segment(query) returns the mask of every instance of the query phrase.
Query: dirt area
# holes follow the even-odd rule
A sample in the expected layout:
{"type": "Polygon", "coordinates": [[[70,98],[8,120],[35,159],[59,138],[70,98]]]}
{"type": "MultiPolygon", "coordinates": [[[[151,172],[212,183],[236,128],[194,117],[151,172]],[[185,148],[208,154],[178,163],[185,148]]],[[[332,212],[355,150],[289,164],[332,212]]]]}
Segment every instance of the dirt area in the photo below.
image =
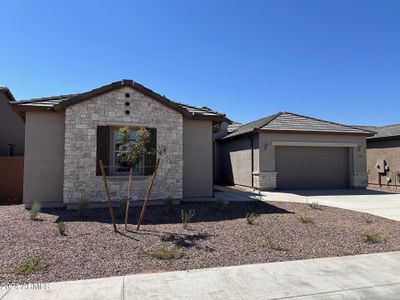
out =
{"type": "MultiPolygon", "coordinates": [[[[108,211],[104,209],[88,210],[84,216],[79,216],[77,211],[54,209],[41,212],[37,221],[30,220],[29,213],[22,205],[0,206],[0,283],[12,282],[17,283],[61,281],[149,272],[157,272],[291,260],[400,250],[400,222],[393,221],[361,213],[328,207],[290,203],[256,202],[232,203],[217,212],[215,203],[188,203],[174,206],[168,213],[167,207],[161,206],[148,207],[145,218],[144,224],[137,233],[133,224],[129,224],[129,232],[123,229],[122,210],[117,210],[120,233],[113,233],[108,211]],[[193,209],[195,214],[187,228],[183,228],[181,218],[181,209],[187,211],[193,209]],[[66,232],[65,237],[59,234],[57,225],[64,221],[66,232]],[[246,217],[247,213],[255,213],[252,218],[253,224],[249,224],[246,217]]],[[[134,224],[138,218],[139,208],[132,208],[131,219],[134,224]]]]}

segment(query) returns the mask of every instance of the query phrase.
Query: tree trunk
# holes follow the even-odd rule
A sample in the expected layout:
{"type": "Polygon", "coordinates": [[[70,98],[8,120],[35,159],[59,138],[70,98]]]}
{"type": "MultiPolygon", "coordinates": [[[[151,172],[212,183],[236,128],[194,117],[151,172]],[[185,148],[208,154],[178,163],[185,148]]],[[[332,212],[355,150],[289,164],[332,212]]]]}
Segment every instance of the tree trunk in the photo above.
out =
{"type": "Polygon", "coordinates": [[[139,230],[144,217],[144,215],[147,205],[148,201],[150,197],[151,193],[154,183],[157,173],[158,168],[160,161],[160,160],[158,157],[156,164],[155,169],[153,174],[151,183],[148,188],[145,201],[143,207],[141,211],[140,217],[137,226],[137,230],[139,230]]]}
{"type": "Polygon", "coordinates": [[[102,160],[99,160],[99,163],[101,171],[105,186],[106,193],[108,198],[108,204],[109,210],[111,217],[114,230],[114,232],[118,232],[113,211],[112,204],[111,196],[108,185],[106,174],[102,160]]]}

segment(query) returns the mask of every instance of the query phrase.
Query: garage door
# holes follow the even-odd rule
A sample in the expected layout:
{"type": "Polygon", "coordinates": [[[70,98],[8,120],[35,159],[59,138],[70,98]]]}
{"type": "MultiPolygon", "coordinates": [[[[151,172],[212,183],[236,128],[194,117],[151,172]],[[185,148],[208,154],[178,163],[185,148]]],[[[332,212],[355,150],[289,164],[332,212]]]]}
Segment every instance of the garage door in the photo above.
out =
{"type": "Polygon", "coordinates": [[[348,148],[312,147],[285,147],[276,147],[277,189],[338,189],[349,188],[348,148]]]}

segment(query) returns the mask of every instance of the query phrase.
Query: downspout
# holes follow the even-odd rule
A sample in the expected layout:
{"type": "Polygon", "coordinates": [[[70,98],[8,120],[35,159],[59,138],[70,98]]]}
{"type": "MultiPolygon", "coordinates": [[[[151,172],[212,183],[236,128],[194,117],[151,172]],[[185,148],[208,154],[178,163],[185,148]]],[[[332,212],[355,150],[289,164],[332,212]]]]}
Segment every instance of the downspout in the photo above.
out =
{"type": "Polygon", "coordinates": [[[251,188],[254,188],[254,157],[254,136],[253,134],[248,138],[250,138],[251,146],[251,188]]]}

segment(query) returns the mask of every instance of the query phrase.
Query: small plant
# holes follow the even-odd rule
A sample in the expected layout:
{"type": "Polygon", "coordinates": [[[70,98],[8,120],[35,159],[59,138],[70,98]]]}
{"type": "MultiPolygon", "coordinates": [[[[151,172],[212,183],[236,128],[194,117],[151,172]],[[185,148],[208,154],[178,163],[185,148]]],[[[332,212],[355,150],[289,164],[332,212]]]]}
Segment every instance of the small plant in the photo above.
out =
{"type": "Polygon", "coordinates": [[[215,208],[217,212],[222,212],[224,210],[226,203],[225,204],[225,199],[223,198],[217,198],[215,204],[215,208]]]}
{"type": "Polygon", "coordinates": [[[374,243],[372,244],[380,243],[381,241],[381,240],[378,234],[372,233],[366,233],[368,234],[364,234],[363,237],[364,242],[369,243],[374,243]]]}
{"type": "Polygon", "coordinates": [[[66,227],[64,222],[61,222],[57,223],[57,230],[60,236],[65,236],[66,234],[66,227]]]}
{"type": "Polygon", "coordinates": [[[173,209],[173,198],[169,196],[164,200],[164,205],[168,213],[171,213],[173,209]]]}
{"type": "Polygon", "coordinates": [[[125,214],[128,201],[126,200],[128,199],[123,199],[119,201],[119,205],[120,211],[123,213],[121,214],[125,214]]]}
{"type": "Polygon", "coordinates": [[[276,244],[271,236],[267,236],[265,239],[265,246],[270,249],[277,251],[288,251],[288,249],[277,244],[276,244]]]}
{"type": "Polygon", "coordinates": [[[317,203],[319,202],[313,202],[310,204],[308,205],[313,209],[318,210],[322,210],[322,207],[317,203]]]}
{"type": "Polygon", "coordinates": [[[179,247],[175,246],[173,247],[168,247],[170,248],[165,247],[151,251],[148,254],[152,257],[161,260],[165,260],[178,259],[182,258],[185,254],[179,247]]]}
{"type": "Polygon", "coordinates": [[[187,213],[185,210],[181,210],[181,216],[183,228],[185,228],[185,230],[188,226],[189,223],[190,225],[191,220],[195,213],[194,214],[194,210],[190,209],[187,213]]]}
{"type": "Polygon", "coordinates": [[[33,273],[47,271],[48,267],[48,265],[47,264],[43,262],[41,258],[37,256],[33,257],[27,261],[21,264],[15,268],[15,273],[19,275],[29,275],[33,273]]]}
{"type": "Polygon", "coordinates": [[[41,203],[37,201],[33,202],[30,212],[30,219],[33,220],[38,220],[38,218],[37,218],[39,213],[41,209],[41,203]]]}
{"type": "Polygon", "coordinates": [[[374,222],[372,221],[374,221],[372,217],[366,217],[365,219],[366,223],[370,224],[374,222]]]}
{"type": "Polygon", "coordinates": [[[258,217],[258,215],[257,214],[253,212],[254,213],[247,213],[246,218],[246,220],[249,225],[253,225],[258,217]]]}
{"type": "Polygon", "coordinates": [[[314,224],[314,220],[310,217],[304,216],[300,216],[299,219],[301,223],[308,224],[314,224]]]}
{"type": "Polygon", "coordinates": [[[80,199],[78,202],[78,214],[81,216],[87,215],[86,214],[89,204],[89,201],[85,199],[80,199]]]}

